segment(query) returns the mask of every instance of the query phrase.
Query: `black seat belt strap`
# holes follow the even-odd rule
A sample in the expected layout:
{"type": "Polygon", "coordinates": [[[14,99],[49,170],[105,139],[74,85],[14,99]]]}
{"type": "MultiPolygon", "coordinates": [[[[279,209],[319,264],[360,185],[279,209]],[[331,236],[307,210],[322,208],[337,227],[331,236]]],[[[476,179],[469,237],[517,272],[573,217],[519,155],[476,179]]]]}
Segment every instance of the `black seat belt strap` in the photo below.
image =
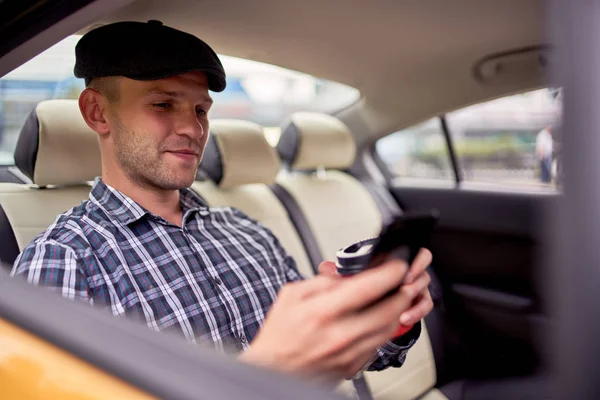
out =
{"type": "Polygon", "coordinates": [[[373,400],[373,396],[366,380],[363,373],[359,374],[361,375],[352,380],[353,384],[356,394],[356,398],[359,400],[373,400]]]}

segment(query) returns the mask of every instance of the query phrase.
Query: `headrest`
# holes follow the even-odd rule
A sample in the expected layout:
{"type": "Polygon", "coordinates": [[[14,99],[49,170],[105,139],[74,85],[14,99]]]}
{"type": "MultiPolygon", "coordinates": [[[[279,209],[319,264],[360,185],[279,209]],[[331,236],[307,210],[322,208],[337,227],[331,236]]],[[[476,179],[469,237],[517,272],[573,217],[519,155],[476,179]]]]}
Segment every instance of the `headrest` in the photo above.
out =
{"type": "Polygon", "coordinates": [[[335,169],[346,169],[353,164],[356,153],[355,143],[349,128],[340,120],[330,115],[312,112],[299,112],[292,114],[288,122],[282,127],[281,136],[277,147],[280,157],[291,169],[302,170],[314,170],[318,168],[335,169]]]}
{"type": "Polygon", "coordinates": [[[101,175],[101,160],[98,135],[88,127],[81,114],[76,100],[49,100],[40,102],[28,117],[20,133],[15,152],[15,165],[37,185],[41,187],[52,185],[67,185],[91,181],[96,177],[101,175]]]}
{"type": "Polygon", "coordinates": [[[212,120],[210,124],[211,132],[200,167],[213,181],[223,188],[231,188],[242,185],[254,183],[273,184],[280,168],[280,162],[274,148],[270,146],[264,135],[263,128],[258,124],[241,120],[227,119],[212,120]]]}

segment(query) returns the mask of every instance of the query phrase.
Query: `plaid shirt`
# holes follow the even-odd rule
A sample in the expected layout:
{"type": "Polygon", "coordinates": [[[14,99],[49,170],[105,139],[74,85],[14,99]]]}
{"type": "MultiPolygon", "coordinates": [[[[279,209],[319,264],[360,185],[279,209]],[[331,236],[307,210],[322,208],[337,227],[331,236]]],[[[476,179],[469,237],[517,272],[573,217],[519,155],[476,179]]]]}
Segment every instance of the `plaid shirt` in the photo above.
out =
{"type": "MultiPolygon", "coordinates": [[[[238,210],[228,207],[209,209],[191,189],[180,190],[180,201],[183,212],[183,225],[179,227],[146,210],[125,195],[97,179],[87,201],[59,216],[52,225],[29,244],[16,260],[12,274],[22,276],[33,284],[49,287],[69,299],[77,299],[110,308],[114,315],[141,318],[152,329],[159,331],[174,331],[183,335],[188,342],[212,344],[219,351],[234,352],[245,350],[256,335],[279,290],[285,283],[303,279],[294,262],[267,228],[238,210]]],[[[408,349],[420,334],[420,324],[402,344],[388,343],[380,349],[378,359],[370,369],[381,369],[391,365],[400,366],[408,349]]]]}

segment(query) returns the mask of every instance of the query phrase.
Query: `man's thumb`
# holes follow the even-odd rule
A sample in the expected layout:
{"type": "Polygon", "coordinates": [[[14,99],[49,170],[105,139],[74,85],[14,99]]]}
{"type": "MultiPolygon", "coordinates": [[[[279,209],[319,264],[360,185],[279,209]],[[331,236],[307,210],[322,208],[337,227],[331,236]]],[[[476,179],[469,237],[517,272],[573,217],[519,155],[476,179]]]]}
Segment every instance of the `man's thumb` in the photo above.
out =
{"type": "Polygon", "coordinates": [[[319,275],[332,276],[338,276],[337,270],[334,262],[329,261],[325,261],[321,263],[320,263],[318,267],[318,269],[319,275]]]}

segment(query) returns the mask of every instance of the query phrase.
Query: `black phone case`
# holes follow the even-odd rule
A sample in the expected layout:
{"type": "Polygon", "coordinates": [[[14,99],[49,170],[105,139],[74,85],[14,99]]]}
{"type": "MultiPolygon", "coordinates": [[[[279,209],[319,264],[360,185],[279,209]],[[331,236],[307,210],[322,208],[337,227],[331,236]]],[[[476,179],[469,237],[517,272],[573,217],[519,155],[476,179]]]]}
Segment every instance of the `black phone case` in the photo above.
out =
{"type": "Polygon", "coordinates": [[[426,213],[408,213],[396,217],[387,225],[382,230],[374,245],[373,250],[371,251],[367,268],[377,267],[379,259],[387,258],[393,256],[404,259],[411,264],[421,248],[429,246],[432,232],[439,218],[439,214],[436,210],[432,210],[426,213]]]}
{"type": "MultiPolygon", "coordinates": [[[[387,225],[382,230],[372,250],[366,269],[375,268],[385,261],[391,258],[397,258],[404,259],[410,266],[421,248],[429,247],[431,236],[439,218],[439,214],[436,209],[425,213],[416,213],[404,214],[395,218],[387,225]]],[[[375,304],[399,291],[401,285],[399,285],[373,304],[375,304]]]]}

